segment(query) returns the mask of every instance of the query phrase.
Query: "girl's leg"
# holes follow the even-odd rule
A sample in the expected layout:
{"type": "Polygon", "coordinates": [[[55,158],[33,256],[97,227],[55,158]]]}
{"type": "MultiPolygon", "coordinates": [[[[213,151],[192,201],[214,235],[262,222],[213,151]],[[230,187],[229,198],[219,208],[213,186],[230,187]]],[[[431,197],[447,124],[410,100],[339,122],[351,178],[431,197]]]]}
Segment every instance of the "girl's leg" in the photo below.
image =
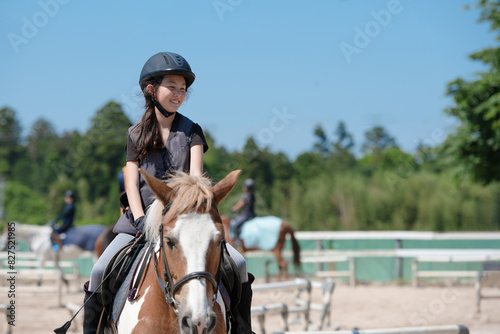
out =
{"type": "Polygon", "coordinates": [[[135,237],[124,233],[119,233],[114,239],[105,250],[96,262],[91,272],[90,282],[89,287],[89,291],[94,291],[101,283],[103,276],[105,270],[109,262],[114,255],[129,242],[135,237]]]}

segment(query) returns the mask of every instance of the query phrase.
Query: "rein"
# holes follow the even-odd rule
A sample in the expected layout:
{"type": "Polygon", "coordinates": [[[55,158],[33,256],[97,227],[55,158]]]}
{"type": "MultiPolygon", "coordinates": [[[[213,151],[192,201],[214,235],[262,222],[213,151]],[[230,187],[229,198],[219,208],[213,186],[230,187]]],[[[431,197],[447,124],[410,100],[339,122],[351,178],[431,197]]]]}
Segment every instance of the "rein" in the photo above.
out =
{"type": "MultiPolygon", "coordinates": [[[[175,293],[185,284],[191,280],[196,279],[205,279],[211,283],[213,287],[214,295],[211,302],[211,307],[213,307],[217,297],[218,286],[220,281],[220,264],[215,278],[211,273],[204,271],[200,271],[192,272],[182,277],[174,284],[172,278],[166,257],[164,246],[163,226],[161,223],[159,229],[160,239],[159,246],[164,268],[163,269],[163,278],[159,273],[157,261],[155,254],[155,246],[153,242],[150,248],[150,254],[154,267],[158,282],[164,294],[165,301],[173,310],[176,315],[178,314],[178,305],[175,299],[175,293]]],[[[173,202],[169,202],[164,208],[161,215],[164,216],[171,206],[173,202]]],[[[212,202],[212,206],[218,211],[216,204],[212,202]]],[[[221,248],[220,257],[222,261],[222,249],[221,248]]]]}

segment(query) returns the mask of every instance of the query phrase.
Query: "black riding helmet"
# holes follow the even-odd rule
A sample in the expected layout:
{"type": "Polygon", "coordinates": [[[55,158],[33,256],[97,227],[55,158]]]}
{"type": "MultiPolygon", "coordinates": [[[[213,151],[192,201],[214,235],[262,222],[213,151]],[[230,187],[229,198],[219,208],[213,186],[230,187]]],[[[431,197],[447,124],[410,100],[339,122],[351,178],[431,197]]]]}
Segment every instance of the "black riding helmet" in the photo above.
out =
{"type": "Polygon", "coordinates": [[[75,199],[76,195],[74,191],[72,190],[67,190],[65,193],[65,197],[69,197],[75,199]]]}
{"type": "Polygon", "coordinates": [[[147,82],[153,78],[158,77],[162,77],[169,74],[172,75],[179,75],[184,77],[186,81],[186,89],[195,81],[195,75],[191,70],[189,63],[181,56],[175,53],[169,52],[161,52],[150,57],[143,67],[140,76],[139,83],[142,91],[147,86],[147,82]]]}
{"type": "Polygon", "coordinates": [[[253,188],[254,186],[254,180],[249,178],[250,179],[246,179],[243,184],[245,187],[249,188],[253,188]]]}

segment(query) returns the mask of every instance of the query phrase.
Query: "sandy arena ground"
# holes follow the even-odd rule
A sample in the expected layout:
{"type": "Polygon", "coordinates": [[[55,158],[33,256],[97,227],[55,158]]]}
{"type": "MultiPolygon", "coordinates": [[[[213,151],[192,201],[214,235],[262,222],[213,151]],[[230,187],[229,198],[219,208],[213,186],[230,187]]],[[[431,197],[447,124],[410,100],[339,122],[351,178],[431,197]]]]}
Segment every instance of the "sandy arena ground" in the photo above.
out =
{"type": "MultiPolygon", "coordinates": [[[[467,326],[472,334],[500,334],[500,299],[484,300],[481,305],[483,313],[475,315],[475,292],[472,286],[451,287],[443,286],[413,288],[408,286],[382,285],[364,285],[353,287],[338,283],[333,294],[332,301],[331,323],[343,329],[360,329],[444,325],[461,324],[467,326]]],[[[18,286],[16,298],[16,321],[12,333],[24,333],[28,334],[52,333],[54,328],[61,326],[70,318],[70,312],[63,308],[57,308],[57,297],[46,292],[27,293],[23,291],[22,286],[18,286]]],[[[289,305],[293,304],[293,292],[281,290],[273,292],[254,292],[253,306],[285,302],[289,305]]],[[[267,334],[282,330],[280,316],[267,316],[265,321],[267,334]]],[[[80,305],[83,299],[83,292],[74,286],[69,293],[64,295],[63,302],[70,302],[80,305]]],[[[68,333],[81,333],[82,315],[79,315],[68,333]]],[[[321,303],[321,294],[316,290],[312,296],[313,302],[321,303]]],[[[311,320],[315,325],[319,318],[319,312],[313,311],[311,315],[311,320]]],[[[258,321],[253,318],[254,330],[257,334],[261,334],[258,321]]],[[[290,324],[290,331],[302,329],[303,324],[290,324]]],[[[1,320],[0,332],[4,334],[7,324],[1,320]]],[[[0,299],[1,304],[7,303],[8,299],[6,295],[0,299]]],[[[499,290],[490,290],[491,293],[500,294],[499,290]]],[[[290,315],[290,320],[297,320],[294,315],[290,315]]]]}

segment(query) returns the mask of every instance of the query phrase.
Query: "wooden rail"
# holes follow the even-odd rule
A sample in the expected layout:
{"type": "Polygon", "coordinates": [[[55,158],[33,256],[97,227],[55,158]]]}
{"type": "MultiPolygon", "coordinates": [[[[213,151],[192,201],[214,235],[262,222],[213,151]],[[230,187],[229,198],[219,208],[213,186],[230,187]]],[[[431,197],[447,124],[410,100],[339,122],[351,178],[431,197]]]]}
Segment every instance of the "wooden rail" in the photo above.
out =
{"type": "Polygon", "coordinates": [[[326,282],[319,282],[302,279],[297,279],[292,281],[254,285],[252,289],[254,293],[281,290],[293,290],[295,294],[294,306],[279,302],[265,305],[252,306],[251,311],[253,316],[257,317],[261,333],[265,334],[265,320],[266,316],[274,314],[281,314],[282,330],[288,330],[288,317],[290,313],[302,314],[304,318],[303,327],[304,331],[310,329],[311,325],[322,330],[325,324],[330,325],[331,301],[335,285],[331,279],[326,282]],[[312,289],[321,289],[323,295],[322,304],[311,302],[311,295],[312,289]],[[320,312],[318,323],[315,325],[311,323],[310,310],[315,310],[320,312]],[[305,294],[304,298],[301,294],[305,294]]]}
{"type": "MultiPolygon", "coordinates": [[[[478,270],[444,270],[440,271],[432,270],[419,270],[418,263],[466,263],[477,262],[484,263],[494,261],[500,261],[500,255],[498,251],[489,253],[482,250],[440,250],[442,251],[433,255],[428,254],[414,257],[412,264],[412,271],[413,275],[412,284],[415,288],[418,286],[421,278],[436,278],[440,277],[449,278],[477,278],[478,274],[478,270]]],[[[427,250],[423,250],[425,254],[427,250]]]]}
{"type": "Polygon", "coordinates": [[[271,334],[469,334],[468,328],[462,325],[446,325],[444,326],[437,326],[415,327],[397,328],[381,329],[363,330],[333,331],[325,332],[327,331],[289,332],[284,331],[282,332],[274,332],[271,334]]]}
{"type": "MultiPolygon", "coordinates": [[[[350,286],[356,286],[355,273],[355,265],[354,258],[350,256],[342,255],[320,255],[318,256],[310,256],[301,258],[301,263],[304,264],[308,263],[317,264],[317,271],[315,272],[315,276],[321,278],[331,278],[344,277],[348,278],[350,286]],[[348,270],[323,270],[322,264],[330,264],[341,263],[346,261],[348,265],[348,270]]],[[[276,263],[276,259],[270,259],[265,261],[264,269],[265,273],[265,282],[269,283],[271,279],[271,275],[269,266],[276,263]]]]}
{"type": "MultiPolygon", "coordinates": [[[[453,277],[476,278],[478,271],[455,271],[451,270],[435,271],[423,271],[418,269],[418,262],[440,262],[444,263],[457,262],[483,262],[500,261],[500,249],[395,249],[391,250],[310,250],[301,252],[302,260],[303,263],[315,263],[319,265],[323,263],[349,262],[349,269],[346,271],[337,271],[331,270],[327,271],[319,270],[314,274],[319,277],[348,277],[351,286],[356,285],[355,274],[355,259],[366,257],[385,257],[408,258],[413,259],[412,268],[413,275],[412,280],[414,286],[417,286],[420,278],[443,277],[453,277]]],[[[266,260],[265,267],[266,282],[270,281],[270,275],[269,264],[276,262],[273,260],[266,260]]]]}
{"type": "MultiPolygon", "coordinates": [[[[39,262],[36,258],[36,254],[28,252],[16,252],[15,270],[16,282],[21,287],[23,292],[40,293],[56,293],[58,306],[63,306],[62,299],[62,291],[64,282],[61,270],[65,269],[64,278],[70,282],[78,282],[80,275],[77,263],[70,261],[60,261],[58,266],[62,269],[57,269],[53,261],[46,261],[44,269],[39,269],[39,262]],[[48,284],[41,286],[37,285],[43,282],[48,284]]],[[[13,271],[10,268],[5,256],[0,263],[1,268],[0,273],[2,277],[13,271]]],[[[0,291],[6,292],[10,288],[0,283],[0,291]]]]}
{"type": "Polygon", "coordinates": [[[488,270],[490,268],[486,268],[487,270],[484,270],[477,273],[477,278],[475,286],[476,298],[476,311],[478,315],[481,311],[481,301],[484,299],[500,299],[500,293],[489,294],[484,292],[482,288],[500,288],[500,265],[496,265],[495,268],[491,268],[494,270],[488,270]]]}

